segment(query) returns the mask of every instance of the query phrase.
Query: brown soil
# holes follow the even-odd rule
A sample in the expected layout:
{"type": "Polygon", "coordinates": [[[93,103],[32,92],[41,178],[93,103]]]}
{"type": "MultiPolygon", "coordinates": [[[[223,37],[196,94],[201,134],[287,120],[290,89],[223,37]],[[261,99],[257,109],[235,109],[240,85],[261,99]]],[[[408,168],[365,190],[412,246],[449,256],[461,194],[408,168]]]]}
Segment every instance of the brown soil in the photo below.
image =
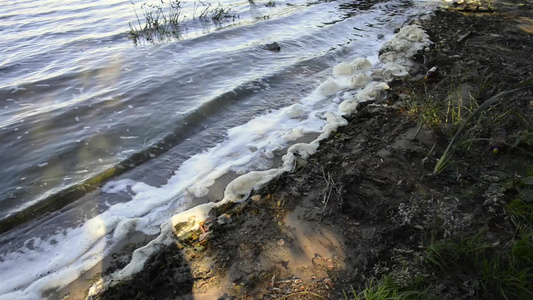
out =
{"type": "Polygon", "coordinates": [[[481,240],[495,252],[505,251],[517,232],[504,207],[522,191],[510,188],[506,183],[533,171],[532,152],[533,89],[525,89],[507,96],[506,100],[489,111],[466,132],[448,167],[438,175],[433,175],[434,164],[443,152],[458,124],[438,122],[431,114],[449,114],[447,107],[434,104],[455,97],[453,91],[474,95],[468,104],[475,107],[499,92],[510,89],[533,74],[533,9],[522,1],[520,5],[493,3],[492,7],[474,7],[459,5],[453,10],[440,10],[423,24],[434,42],[430,50],[418,55],[416,68],[411,77],[393,82],[391,92],[382,100],[365,106],[348,118],[349,124],[333,134],[307,162],[299,162],[293,171],[279,177],[241,204],[229,205],[211,212],[211,220],[203,227],[209,235],[199,242],[200,232],[193,232],[176,239],[176,244],[161,251],[148,262],[146,269],[131,280],[108,289],[101,297],[107,299],[293,299],[344,299],[343,292],[362,291],[371,281],[386,275],[393,276],[397,286],[409,286],[422,279],[428,297],[442,299],[498,299],[497,287],[489,285],[480,289],[474,273],[457,267],[455,273],[443,275],[423,262],[429,243],[482,233],[481,240]],[[500,146],[498,155],[492,152],[494,132],[506,130],[506,142],[500,146]],[[425,73],[435,65],[438,72],[425,80],[425,73]],[[422,119],[426,126],[417,134],[422,119]]]}

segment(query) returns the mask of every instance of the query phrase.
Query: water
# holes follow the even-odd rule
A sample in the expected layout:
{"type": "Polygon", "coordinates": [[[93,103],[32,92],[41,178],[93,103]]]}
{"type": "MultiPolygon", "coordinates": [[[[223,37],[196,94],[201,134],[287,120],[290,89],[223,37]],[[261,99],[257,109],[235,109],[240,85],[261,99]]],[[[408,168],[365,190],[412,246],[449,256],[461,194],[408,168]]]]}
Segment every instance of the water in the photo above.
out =
{"type": "Polygon", "coordinates": [[[174,213],[202,202],[218,199],[216,193],[206,194],[216,178],[275,167],[276,156],[292,143],[307,135],[320,133],[325,121],[324,113],[336,109],[340,98],[309,100],[312,92],[338,62],[365,55],[377,64],[377,50],[393,30],[421,11],[421,7],[402,1],[276,1],[273,7],[264,5],[269,1],[222,1],[235,16],[222,22],[202,21],[192,18],[196,4],[192,1],[183,1],[183,24],[178,36],[134,43],[128,37],[128,23],[136,24],[135,10],[142,20],[140,4],[134,6],[128,1],[3,1],[0,10],[0,153],[0,216],[3,231],[0,242],[0,295],[32,298],[44,291],[64,286],[103,259],[115,242],[124,236],[118,228],[126,227],[152,234],[174,213]],[[281,52],[268,51],[263,45],[277,41],[281,46],[281,52]],[[96,188],[114,175],[114,183],[108,184],[103,192],[96,188]]]}

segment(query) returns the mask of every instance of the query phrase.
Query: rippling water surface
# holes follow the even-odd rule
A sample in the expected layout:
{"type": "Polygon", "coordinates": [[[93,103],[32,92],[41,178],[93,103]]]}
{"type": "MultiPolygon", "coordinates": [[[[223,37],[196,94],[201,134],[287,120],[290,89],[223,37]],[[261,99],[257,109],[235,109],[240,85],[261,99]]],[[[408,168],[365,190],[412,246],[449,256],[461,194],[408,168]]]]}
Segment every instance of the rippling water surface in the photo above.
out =
{"type": "MultiPolygon", "coordinates": [[[[92,252],[106,253],[107,246],[101,244],[123,218],[148,216],[153,230],[169,215],[168,210],[176,211],[195,204],[194,200],[177,201],[184,189],[169,191],[169,197],[136,214],[118,213],[117,205],[130,201],[132,195],[147,191],[139,190],[124,194],[89,192],[113,175],[160,188],[170,180],[184,182],[201,171],[186,170],[187,163],[199,155],[214,169],[246,156],[241,149],[259,150],[260,145],[243,142],[253,124],[248,122],[262,115],[272,114],[260,122],[266,129],[258,129],[266,140],[274,138],[279,128],[295,126],[278,110],[301,101],[309,95],[326,76],[324,70],[341,61],[361,56],[376,57],[380,43],[411,16],[420,12],[421,8],[408,1],[274,1],[275,5],[267,5],[268,1],[221,1],[220,6],[231,9],[231,16],[219,22],[198,19],[199,3],[183,0],[182,23],[178,35],[135,43],[128,37],[129,25],[143,20],[142,4],[116,0],[82,1],[22,1],[2,1],[0,11],[0,163],[0,219],[4,220],[0,245],[0,295],[15,291],[25,292],[29,299],[32,281],[47,278],[47,272],[59,274],[71,266],[79,266],[73,273],[85,270],[78,261],[92,252]],[[97,216],[105,221],[111,210],[114,218],[95,241],[76,231],[97,216]],[[82,241],[81,251],[64,261],[53,261],[71,245],[82,241]],[[12,274],[16,265],[24,266],[33,262],[32,271],[26,270],[25,279],[12,274]],[[269,51],[264,45],[279,42],[282,51],[269,51]],[[229,130],[244,124],[247,131],[229,130]],[[223,155],[221,145],[232,150],[223,155]]],[[[249,158],[240,170],[235,163],[223,170],[236,173],[271,167],[275,162],[266,154],[267,159],[249,158]]],[[[58,277],[35,289],[40,291],[64,285],[77,276],[58,277]]],[[[321,123],[308,123],[309,132],[319,131],[321,123]]],[[[267,151],[283,149],[288,145],[281,144],[267,151]]],[[[325,111],[326,103],[316,111],[325,111]]]]}
{"type": "MultiPolygon", "coordinates": [[[[275,107],[285,100],[250,96],[250,92],[257,92],[268,88],[267,81],[275,77],[277,81],[296,80],[276,74],[300,62],[325,55],[330,48],[345,44],[361,35],[349,26],[340,31],[327,28],[358,11],[355,7],[346,5],[344,12],[339,3],[332,4],[301,1],[277,1],[275,7],[267,7],[263,2],[222,2],[221,6],[230,8],[238,18],[217,23],[192,19],[196,3],[184,2],[184,25],[180,35],[181,40],[158,44],[142,43],[136,48],[128,37],[128,23],[137,24],[135,11],[143,21],[141,6],[125,1],[14,1],[3,5],[0,15],[0,27],[3,37],[0,42],[0,99],[3,103],[0,113],[0,124],[2,179],[0,183],[0,218],[21,210],[59,191],[96,175],[177,131],[179,136],[171,144],[177,144],[190,135],[187,117],[198,110],[207,118],[222,108],[209,107],[232,102],[240,106],[244,116],[229,116],[228,125],[238,124],[267,107],[275,107]],[[282,43],[283,51],[274,54],[260,46],[275,41],[282,43]],[[233,99],[220,100],[224,94],[233,99]]],[[[209,121],[196,118],[193,127],[209,126],[209,121]]],[[[359,23],[360,30],[364,30],[365,23],[359,23]]],[[[384,23],[384,19],[367,21],[384,23]]],[[[365,2],[361,8],[372,6],[365,2]]]]}

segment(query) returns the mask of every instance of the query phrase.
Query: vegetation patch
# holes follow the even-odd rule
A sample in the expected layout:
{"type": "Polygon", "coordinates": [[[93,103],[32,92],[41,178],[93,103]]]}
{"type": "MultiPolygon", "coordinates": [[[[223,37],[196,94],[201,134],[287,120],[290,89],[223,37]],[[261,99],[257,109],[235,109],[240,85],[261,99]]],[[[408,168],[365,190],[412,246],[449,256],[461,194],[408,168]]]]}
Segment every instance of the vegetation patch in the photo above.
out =
{"type": "Polygon", "coordinates": [[[195,1],[192,16],[186,15],[183,11],[183,6],[181,0],[170,0],[166,2],[163,1],[159,4],[149,4],[145,3],[140,6],[141,16],[139,16],[135,4],[132,2],[137,21],[135,24],[129,23],[129,36],[135,44],[144,41],[153,42],[151,43],[166,41],[170,39],[180,39],[185,26],[186,21],[197,21],[203,23],[212,23],[219,24],[227,20],[234,20],[239,17],[231,11],[231,7],[221,5],[220,2],[216,4],[199,1],[195,1]]]}

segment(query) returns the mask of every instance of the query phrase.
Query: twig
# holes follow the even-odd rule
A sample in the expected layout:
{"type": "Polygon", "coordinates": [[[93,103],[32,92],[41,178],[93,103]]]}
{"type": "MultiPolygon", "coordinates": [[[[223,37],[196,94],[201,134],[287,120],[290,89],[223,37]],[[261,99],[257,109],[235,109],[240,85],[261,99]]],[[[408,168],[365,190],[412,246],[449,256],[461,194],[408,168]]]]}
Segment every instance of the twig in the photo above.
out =
{"type": "Polygon", "coordinates": [[[331,175],[328,171],[327,177],[325,173],[324,167],[322,167],[322,171],[323,177],[326,182],[326,192],[324,193],[324,197],[322,202],[324,205],[324,207],[322,211],[323,214],[326,209],[334,187],[336,188],[337,192],[339,192],[337,188],[336,187],[335,183],[331,177],[331,175]]]}

